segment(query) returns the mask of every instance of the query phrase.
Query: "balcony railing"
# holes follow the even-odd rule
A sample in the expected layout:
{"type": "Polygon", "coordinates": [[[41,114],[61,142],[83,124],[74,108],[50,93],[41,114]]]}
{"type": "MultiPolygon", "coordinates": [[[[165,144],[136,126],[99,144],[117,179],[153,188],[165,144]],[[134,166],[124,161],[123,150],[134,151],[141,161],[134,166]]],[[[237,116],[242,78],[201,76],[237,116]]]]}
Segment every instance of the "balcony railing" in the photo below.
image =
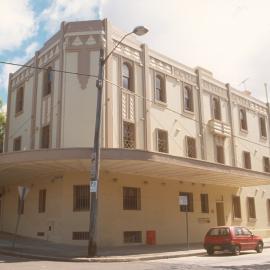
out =
{"type": "Polygon", "coordinates": [[[213,119],[212,119],[208,121],[208,125],[209,129],[212,134],[221,136],[226,137],[230,137],[231,135],[231,129],[230,125],[227,124],[221,121],[213,119]]]}

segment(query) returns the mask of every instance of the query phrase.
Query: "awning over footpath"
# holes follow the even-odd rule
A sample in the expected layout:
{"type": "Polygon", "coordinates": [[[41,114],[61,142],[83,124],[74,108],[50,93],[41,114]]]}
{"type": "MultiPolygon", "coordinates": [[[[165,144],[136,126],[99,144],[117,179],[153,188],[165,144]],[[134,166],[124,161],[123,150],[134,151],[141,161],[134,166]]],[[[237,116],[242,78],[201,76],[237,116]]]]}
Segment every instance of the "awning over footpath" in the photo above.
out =
{"type": "MultiPolygon", "coordinates": [[[[138,150],[118,149],[101,149],[101,170],[104,171],[155,178],[166,180],[170,180],[235,187],[253,186],[270,184],[270,174],[203,161],[189,158],[172,156],[165,154],[138,150]]],[[[66,173],[83,172],[88,172],[90,169],[90,158],[92,149],[88,148],[68,148],[64,149],[55,149],[28,151],[5,153],[0,155],[0,185],[21,183],[23,181],[37,181],[51,177],[57,177],[66,173]]]]}

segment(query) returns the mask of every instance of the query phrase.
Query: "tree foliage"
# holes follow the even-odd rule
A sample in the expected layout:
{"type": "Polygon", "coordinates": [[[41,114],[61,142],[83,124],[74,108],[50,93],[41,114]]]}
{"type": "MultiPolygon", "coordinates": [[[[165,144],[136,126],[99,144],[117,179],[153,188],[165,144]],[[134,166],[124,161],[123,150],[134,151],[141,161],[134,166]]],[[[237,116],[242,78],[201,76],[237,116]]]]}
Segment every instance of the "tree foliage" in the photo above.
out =
{"type": "Polygon", "coordinates": [[[0,153],[3,152],[4,135],[5,131],[6,120],[6,116],[4,112],[2,111],[3,103],[1,99],[0,100],[0,153]]]}

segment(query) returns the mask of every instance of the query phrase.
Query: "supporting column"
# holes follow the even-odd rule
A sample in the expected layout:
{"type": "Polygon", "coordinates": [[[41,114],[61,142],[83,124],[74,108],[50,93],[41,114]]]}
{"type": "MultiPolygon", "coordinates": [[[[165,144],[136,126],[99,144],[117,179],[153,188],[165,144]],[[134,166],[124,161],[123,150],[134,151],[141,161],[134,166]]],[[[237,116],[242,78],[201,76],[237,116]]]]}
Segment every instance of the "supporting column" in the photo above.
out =
{"type": "MultiPolygon", "coordinates": [[[[61,136],[62,134],[62,117],[63,97],[63,76],[64,76],[63,72],[60,72],[59,75],[59,84],[58,97],[57,104],[58,102],[57,119],[57,123],[56,142],[56,146],[57,148],[61,148],[62,140],[61,136]]],[[[64,42],[65,26],[65,22],[62,22],[61,25],[60,35],[59,52],[59,68],[60,70],[64,70],[64,42]]]]}
{"type": "Polygon", "coordinates": [[[141,45],[142,50],[143,70],[143,79],[144,101],[144,122],[145,142],[145,150],[148,151],[152,151],[151,146],[151,120],[150,116],[151,98],[151,92],[149,80],[149,52],[148,47],[146,44],[142,44],[144,45],[141,45]]]}
{"type": "Polygon", "coordinates": [[[199,68],[197,69],[196,70],[197,75],[198,93],[198,103],[199,121],[200,140],[201,152],[201,158],[202,160],[206,160],[207,158],[207,153],[205,147],[204,128],[204,118],[203,105],[202,107],[203,101],[203,96],[202,77],[202,72],[199,68]]]}
{"type": "Polygon", "coordinates": [[[10,123],[10,119],[11,115],[10,116],[11,104],[11,100],[12,78],[13,73],[10,73],[9,76],[8,92],[7,109],[6,123],[5,132],[5,136],[4,141],[5,139],[4,146],[4,152],[8,152],[9,134],[10,123]]]}
{"type": "Polygon", "coordinates": [[[226,84],[227,91],[228,103],[228,110],[229,120],[231,127],[231,144],[232,162],[232,166],[237,167],[237,162],[236,153],[235,144],[234,127],[233,119],[232,106],[231,89],[231,88],[230,84],[226,84]]]}

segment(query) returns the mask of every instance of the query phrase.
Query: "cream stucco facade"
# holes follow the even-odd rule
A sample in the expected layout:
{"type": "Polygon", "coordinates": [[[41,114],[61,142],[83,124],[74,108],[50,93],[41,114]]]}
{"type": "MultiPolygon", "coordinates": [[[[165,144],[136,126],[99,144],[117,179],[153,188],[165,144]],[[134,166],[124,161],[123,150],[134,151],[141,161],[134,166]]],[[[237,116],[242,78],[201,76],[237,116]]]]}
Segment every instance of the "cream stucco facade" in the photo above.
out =
{"type": "MultiPolygon", "coordinates": [[[[190,241],[201,242],[206,231],[210,226],[237,224],[246,226],[263,236],[270,236],[270,184],[269,169],[270,147],[269,105],[254,98],[247,92],[241,92],[214,78],[212,73],[200,67],[191,68],[152,50],[132,37],[128,37],[115,51],[107,63],[105,73],[105,83],[103,100],[101,173],[99,190],[98,239],[99,247],[150,243],[149,232],[154,236],[156,244],[185,243],[185,212],[180,210],[178,203],[180,193],[189,194],[189,207],[190,241]]],[[[84,204],[90,200],[81,188],[89,184],[90,155],[93,144],[97,92],[96,86],[99,64],[99,52],[105,37],[107,54],[125,34],[106,21],[93,21],[62,23],[60,29],[27,63],[25,67],[10,75],[5,153],[0,156],[1,215],[0,220],[1,231],[14,232],[18,203],[18,185],[28,186],[30,191],[25,201],[19,234],[57,242],[84,245],[89,222],[89,211],[84,204]],[[45,197],[40,198],[40,191],[45,191],[45,197]]]]}

